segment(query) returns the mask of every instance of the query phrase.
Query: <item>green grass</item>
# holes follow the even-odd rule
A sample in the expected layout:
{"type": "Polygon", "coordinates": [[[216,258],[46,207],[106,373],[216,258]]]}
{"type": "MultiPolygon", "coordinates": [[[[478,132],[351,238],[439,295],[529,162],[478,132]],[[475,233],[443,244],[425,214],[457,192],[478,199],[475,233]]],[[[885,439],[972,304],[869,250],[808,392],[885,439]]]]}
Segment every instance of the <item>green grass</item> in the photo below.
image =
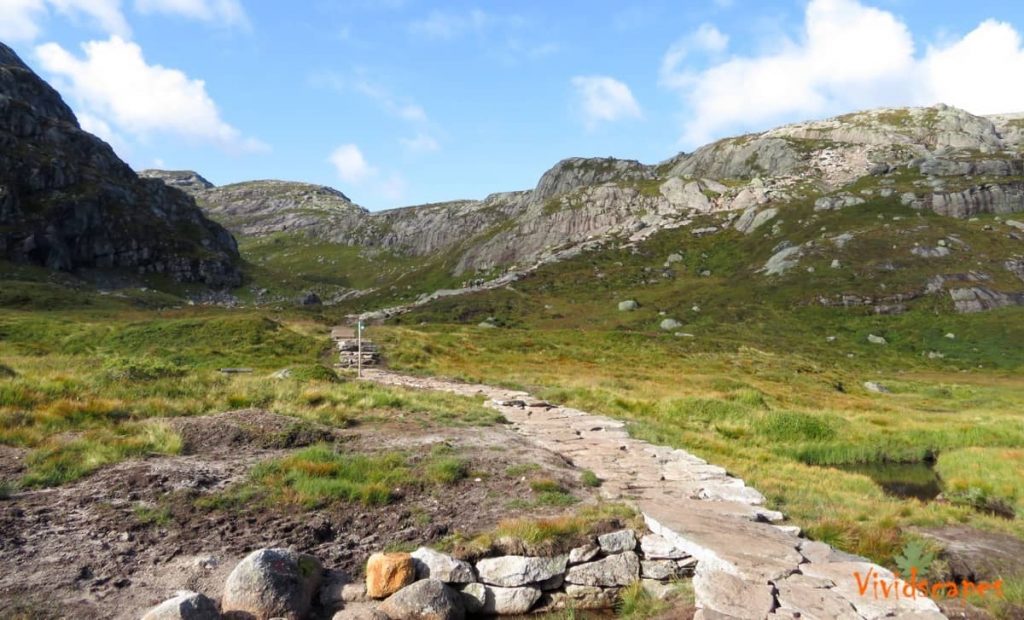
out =
{"type": "Polygon", "coordinates": [[[88,312],[0,310],[0,358],[18,374],[0,380],[0,443],[30,449],[23,484],[31,487],[56,485],[74,481],[104,466],[129,458],[178,452],[181,441],[155,418],[198,415],[240,408],[259,407],[312,422],[336,426],[399,420],[413,426],[494,424],[501,417],[475,399],[384,387],[361,382],[341,382],[331,369],[314,363],[328,347],[327,327],[302,317],[272,316],[251,311],[197,309],[154,312],[110,307],[88,312]],[[253,374],[225,375],[215,370],[227,366],[253,367],[253,374]],[[285,366],[293,370],[290,378],[278,381],[268,376],[285,366]]]}
{"type": "Polygon", "coordinates": [[[395,498],[395,488],[414,482],[415,477],[404,455],[392,452],[374,456],[339,453],[334,446],[318,445],[298,451],[287,457],[257,466],[252,473],[253,483],[269,491],[271,501],[298,504],[307,508],[321,507],[335,501],[356,502],[371,506],[388,504],[395,498]]]}
{"type": "Polygon", "coordinates": [[[1024,478],[1020,475],[1024,468],[1024,449],[984,448],[972,447],[947,452],[939,455],[936,467],[945,484],[946,496],[954,502],[960,502],[982,510],[989,510],[1008,515],[1024,515],[1024,478]]]}
{"type": "Polygon", "coordinates": [[[622,589],[616,607],[616,612],[618,617],[630,620],[644,620],[666,611],[669,607],[668,603],[655,599],[642,587],[642,583],[638,581],[622,589]]]}
{"type": "Polygon", "coordinates": [[[230,509],[255,499],[275,505],[292,504],[307,509],[323,508],[335,502],[358,503],[368,506],[381,506],[393,502],[404,489],[452,486],[464,479],[469,472],[469,461],[452,455],[452,448],[433,449],[421,458],[402,452],[392,451],[374,454],[353,454],[344,452],[344,447],[339,445],[319,444],[295,452],[285,457],[260,463],[252,470],[249,482],[224,493],[218,498],[205,497],[198,502],[202,507],[230,509]]]}
{"type": "Polygon", "coordinates": [[[581,482],[584,486],[593,488],[600,487],[603,482],[592,470],[584,470],[581,474],[581,482]]]}

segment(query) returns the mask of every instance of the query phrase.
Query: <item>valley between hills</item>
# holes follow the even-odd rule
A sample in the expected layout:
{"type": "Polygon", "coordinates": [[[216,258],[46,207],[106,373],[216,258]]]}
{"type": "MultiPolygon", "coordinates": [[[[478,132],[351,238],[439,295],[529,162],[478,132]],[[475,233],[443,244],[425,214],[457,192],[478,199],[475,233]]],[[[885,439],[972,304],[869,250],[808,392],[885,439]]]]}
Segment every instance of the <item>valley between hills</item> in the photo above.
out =
{"type": "MultiPolygon", "coordinates": [[[[216,598],[237,562],[262,547],[289,547],[359,581],[371,553],[431,546],[477,567],[496,556],[548,557],[598,543],[603,563],[630,553],[596,537],[649,527],[628,500],[609,501],[601,471],[573,466],[557,449],[530,441],[488,396],[416,389],[416,382],[449,380],[531,395],[538,410],[569,408],[613,419],[631,441],[682,451],[720,469],[763,496],[763,510],[784,514],[787,535],[903,573],[911,566],[934,580],[1001,581],[1003,595],[939,600],[947,617],[1019,618],[1024,606],[1024,115],[976,116],[949,106],[871,110],[730,138],[651,164],[602,157],[559,161],[530,189],[371,213],[334,188],[289,181],[261,180],[216,187],[195,171],[130,170],[106,143],[84,131],[61,97],[6,46],[0,47],[0,556],[11,569],[0,577],[0,615],[7,617],[138,617],[180,589],[216,598]],[[350,368],[339,368],[330,328],[363,320],[387,370],[408,378],[393,383],[360,381],[350,368]]],[[[589,604],[626,618],[717,617],[706,593],[729,588],[679,574],[671,592],[621,584],[546,609],[549,618],[580,618],[589,604]]],[[[325,590],[301,615],[330,618],[343,611],[325,590]]],[[[783,618],[785,589],[771,579],[766,609],[783,618]]]]}

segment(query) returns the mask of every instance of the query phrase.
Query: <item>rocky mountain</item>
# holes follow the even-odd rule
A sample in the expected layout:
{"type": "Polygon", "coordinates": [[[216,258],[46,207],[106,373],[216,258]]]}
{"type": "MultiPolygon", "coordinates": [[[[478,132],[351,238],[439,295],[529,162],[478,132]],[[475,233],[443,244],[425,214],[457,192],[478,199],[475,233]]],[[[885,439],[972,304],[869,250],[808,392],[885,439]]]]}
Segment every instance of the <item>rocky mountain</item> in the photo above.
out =
{"type": "Polygon", "coordinates": [[[103,141],[82,130],[74,114],[54,89],[41,79],[9,48],[0,42],[0,256],[16,263],[32,263],[56,270],[73,271],[84,268],[124,268],[140,274],[162,274],[181,282],[200,282],[217,287],[238,285],[242,279],[236,265],[238,257],[236,242],[224,228],[205,217],[189,195],[158,180],[139,178],[103,141]]]}
{"type": "Polygon", "coordinates": [[[491,195],[486,198],[373,212],[354,206],[344,195],[327,188],[267,181],[197,191],[197,197],[208,213],[242,236],[285,231],[299,231],[330,242],[366,248],[383,248],[414,256],[456,253],[450,268],[453,275],[528,267],[557,259],[596,238],[621,237],[639,242],[660,230],[687,225],[697,216],[714,213],[735,213],[734,227],[748,234],[771,220],[780,206],[811,199],[820,210],[854,207],[874,198],[895,198],[915,209],[961,218],[981,213],[1010,213],[1024,210],[1024,119],[1018,116],[980,117],[940,104],[930,108],[872,110],[723,140],[654,165],[614,159],[565,159],[544,174],[533,190],[491,195]]]}

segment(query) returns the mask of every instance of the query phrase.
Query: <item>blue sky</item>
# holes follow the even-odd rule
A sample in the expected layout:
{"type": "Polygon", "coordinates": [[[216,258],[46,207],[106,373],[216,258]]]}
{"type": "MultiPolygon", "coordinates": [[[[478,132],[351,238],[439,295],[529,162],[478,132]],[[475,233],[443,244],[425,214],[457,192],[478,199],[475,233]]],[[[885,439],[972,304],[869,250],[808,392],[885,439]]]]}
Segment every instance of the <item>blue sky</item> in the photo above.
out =
{"type": "Polygon", "coordinates": [[[288,2],[243,0],[0,0],[0,37],[64,94],[87,129],[104,137],[134,167],[192,168],[219,184],[264,177],[330,184],[371,209],[459,198],[480,198],[491,192],[530,188],[555,161],[570,156],[611,156],[656,162],[713,139],[788,122],[884,105],[928,105],[942,100],[980,114],[1024,110],[1024,52],[1018,32],[1024,32],[1024,3],[932,0],[699,0],[667,2],[428,2],[413,0],[369,0],[288,2]]]}

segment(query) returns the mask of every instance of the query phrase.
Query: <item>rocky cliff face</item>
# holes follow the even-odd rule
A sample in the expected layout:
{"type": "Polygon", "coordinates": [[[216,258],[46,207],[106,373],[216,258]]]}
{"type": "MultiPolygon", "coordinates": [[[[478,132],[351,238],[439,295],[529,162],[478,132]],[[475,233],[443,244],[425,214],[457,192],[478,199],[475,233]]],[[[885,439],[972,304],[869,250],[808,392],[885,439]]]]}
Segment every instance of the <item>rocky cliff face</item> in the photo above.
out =
{"type": "Polygon", "coordinates": [[[126,268],[142,273],[161,273],[181,282],[202,282],[216,287],[237,285],[241,278],[234,264],[238,256],[235,241],[225,229],[206,218],[188,195],[155,179],[140,179],[104,142],[80,129],[77,119],[55,90],[38,77],[6,46],[0,43],[0,255],[10,261],[39,264],[52,269],[70,271],[82,268],[126,268]]]}

